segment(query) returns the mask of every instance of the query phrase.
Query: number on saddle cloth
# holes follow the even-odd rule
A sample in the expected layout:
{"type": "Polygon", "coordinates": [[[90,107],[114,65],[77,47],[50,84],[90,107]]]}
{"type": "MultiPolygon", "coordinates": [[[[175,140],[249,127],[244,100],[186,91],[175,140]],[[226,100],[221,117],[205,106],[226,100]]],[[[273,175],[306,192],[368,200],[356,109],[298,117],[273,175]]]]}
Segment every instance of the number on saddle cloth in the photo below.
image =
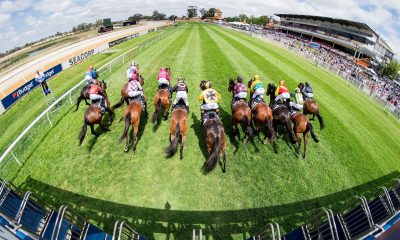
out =
{"type": "Polygon", "coordinates": [[[258,96],[256,98],[252,100],[251,104],[251,108],[254,108],[257,104],[261,103],[265,103],[264,99],[258,96]]]}

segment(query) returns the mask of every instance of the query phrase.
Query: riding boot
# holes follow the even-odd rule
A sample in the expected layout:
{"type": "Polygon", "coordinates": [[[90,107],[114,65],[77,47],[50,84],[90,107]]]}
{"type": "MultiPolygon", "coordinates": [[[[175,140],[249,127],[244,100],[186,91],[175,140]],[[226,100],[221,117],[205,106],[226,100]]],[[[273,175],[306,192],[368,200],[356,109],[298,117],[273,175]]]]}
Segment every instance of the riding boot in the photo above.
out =
{"type": "Polygon", "coordinates": [[[101,98],[100,101],[100,108],[102,113],[104,114],[106,110],[104,98],[101,98]]]}
{"type": "Polygon", "coordinates": [[[189,114],[189,106],[186,106],[187,113],[189,114]]]}

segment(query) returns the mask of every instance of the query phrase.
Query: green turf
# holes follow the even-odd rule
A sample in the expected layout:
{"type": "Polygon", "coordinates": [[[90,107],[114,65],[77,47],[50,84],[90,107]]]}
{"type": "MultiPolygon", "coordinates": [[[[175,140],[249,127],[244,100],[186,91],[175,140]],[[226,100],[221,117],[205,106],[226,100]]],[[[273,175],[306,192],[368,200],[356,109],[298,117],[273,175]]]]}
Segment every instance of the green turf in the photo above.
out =
{"type": "MultiPolygon", "coordinates": [[[[29,151],[19,146],[17,151],[21,151],[23,167],[19,168],[10,157],[1,171],[3,177],[11,179],[17,184],[48,197],[55,203],[65,202],[76,207],[82,214],[110,231],[116,219],[125,219],[151,239],[188,239],[196,226],[204,227],[204,234],[214,239],[242,239],[260,230],[267,221],[279,221],[286,232],[326,206],[342,207],[335,202],[350,200],[354,194],[376,187],[397,176],[399,168],[398,159],[400,151],[398,147],[399,126],[395,119],[387,116],[381,108],[344,81],[297,56],[274,45],[240,33],[205,24],[190,24],[147,49],[135,57],[146,79],[145,92],[149,100],[149,113],[154,110],[151,101],[156,91],[156,73],[161,66],[171,66],[173,78],[185,77],[189,87],[189,100],[192,112],[189,116],[189,130],[183,160],[176,156],[170,159],[165,158],[163,150],[169,143],[169,120],[154,128],[148,119],[143,119],[136,155],[123,152],[123,145],[116,144],[123,130],[122,108],[116,111],[117,118],[108,133],[101,132],[101,136],[96,139],[88,132],[83,145],[78,147],[77,135],[82,125],[84,106],[78,112],[64,111],[50,132],[41,131],[47,128],[44,120],[34,133],[39,135],[34,144],[35,149],[29,151]],[[285,79],[291,90],[300,81],[311,80],[327,128],[320,132],[317,121],[313,123],[321,143],[309,141],[307,161],[295,156],[293,147],[282,138],[277,139],[277,148],[275,153],[271,145],[262,145],[256,138],[253,144],[238,143],[231,137],[230,114],[230,95],[227,91],[228,79],[240,75],[248,79],[257,72],[265,83],[285,79]],[[223,174],[219,166],[208,175],[202,175],[201,168],[205,160],[204,131],[200,125],[197,97],[200,93],[198,85],[201,79],[210,79],[217,90],[222,94],[221,113],[229,142],[227,172],[223,174]]],[[[126,66],[121,66],[108,76],[108,94],[112,103],[118,101],[120,87],[125,81],[126,66]]],[[[19,104],[8,116],[22,110],[23,106],[19,104]]],[[[15,131],[12,135],[19,131],[13,124],[8,129],[15,131]]],[[[32,99],[40,98],[32,93],[32,99]]],[[[30,145],[32,140],[27,140],[25,144],[30,145]]]]}

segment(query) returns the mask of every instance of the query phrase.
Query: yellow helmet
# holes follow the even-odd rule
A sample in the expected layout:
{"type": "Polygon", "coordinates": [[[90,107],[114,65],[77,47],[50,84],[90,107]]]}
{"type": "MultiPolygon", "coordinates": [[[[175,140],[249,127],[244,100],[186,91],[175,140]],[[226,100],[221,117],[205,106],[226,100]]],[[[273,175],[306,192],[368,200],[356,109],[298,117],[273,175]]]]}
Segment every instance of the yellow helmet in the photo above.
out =
{"type": "Polygon", "coordinates": [[[300,93],[300,89],[299,88],[295,88],[295,93],[300,93]]]}
{"type": "Polygon", "coordinates": [[[260,80],[260,79],[259,75],[254,75],[253,78],[253,80],[260,80]]]}
{"type": "Polygon", "coordinates": [[[280,86],[285,85],[285,81],[284,80],[281,80],[279,81],[279,85],[282,85],[280,86]]]}

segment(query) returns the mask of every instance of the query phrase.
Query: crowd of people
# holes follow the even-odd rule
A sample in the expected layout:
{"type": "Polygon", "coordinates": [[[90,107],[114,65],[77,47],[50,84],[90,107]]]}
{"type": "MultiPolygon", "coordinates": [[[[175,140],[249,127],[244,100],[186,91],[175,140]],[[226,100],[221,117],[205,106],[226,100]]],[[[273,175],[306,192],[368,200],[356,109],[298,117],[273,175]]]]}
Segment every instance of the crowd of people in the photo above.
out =
{"type": "Polygon", "coordinates": [[[262,36],[267,39],[281,44],[312,60],[317,64],[328,68],[344,78],[359,86],[361,90],[380,101],[385,103],[385,107],[390,111],[400,114],[400,87],[393,81],[380,77],[371,71],[363,67],[358,65],[352,61],[352,56],[345,53],[330,49],[325,49],[324,47],[316,48],[310,47],[308,43],[288,34],[268,31],[262,31],[262,36]]]}

